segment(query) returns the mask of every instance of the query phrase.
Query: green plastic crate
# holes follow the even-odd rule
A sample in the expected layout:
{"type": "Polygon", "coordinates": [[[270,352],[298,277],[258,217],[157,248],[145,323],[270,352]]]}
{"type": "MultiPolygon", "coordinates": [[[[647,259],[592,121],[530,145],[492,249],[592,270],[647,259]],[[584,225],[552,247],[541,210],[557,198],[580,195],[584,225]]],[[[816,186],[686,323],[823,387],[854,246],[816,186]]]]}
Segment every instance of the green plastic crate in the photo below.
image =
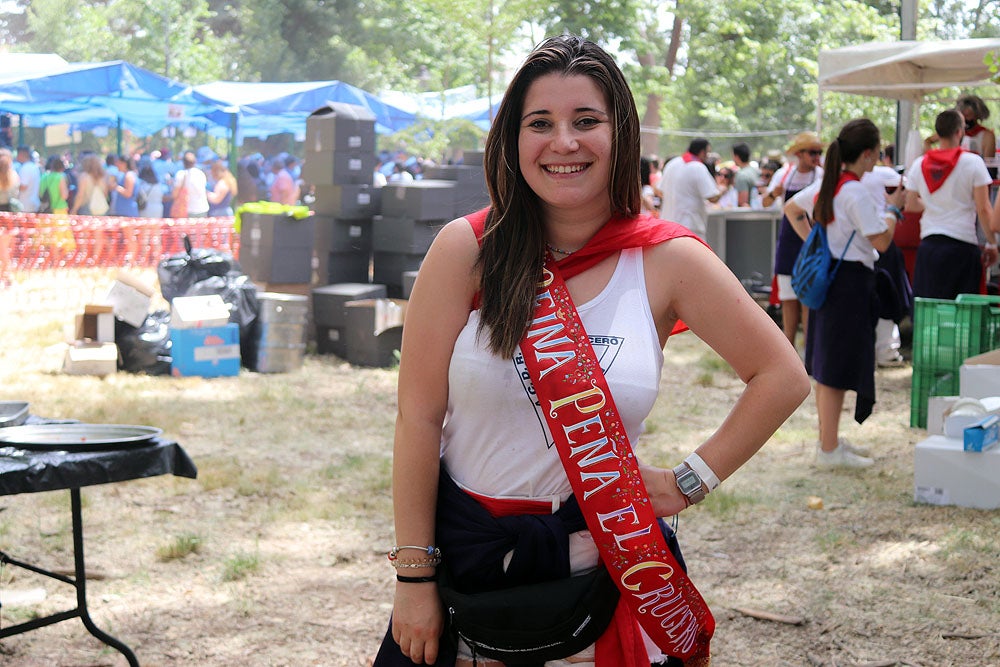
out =
{"type": "Polygon", "coordinates": [[[916,298],[914,307],[913,368],[913,380],[911,386],[911,409],[910,426],[926,428],[928,396],[957,395],[959,391],[959,368],[966,358],[1000,347],[1000,308],[992,305],[1000,303],[1000,298],[976,295],[961,295],[955,300],[916,298]]]}

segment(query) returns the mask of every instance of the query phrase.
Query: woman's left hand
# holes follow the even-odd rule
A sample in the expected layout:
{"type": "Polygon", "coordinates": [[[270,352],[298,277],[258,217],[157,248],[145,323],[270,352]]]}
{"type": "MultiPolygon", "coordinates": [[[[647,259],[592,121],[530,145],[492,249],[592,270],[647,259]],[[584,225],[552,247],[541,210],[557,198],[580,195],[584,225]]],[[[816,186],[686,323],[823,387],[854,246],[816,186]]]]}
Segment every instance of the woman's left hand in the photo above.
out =
{"type": "Polygon", "coordinates": [[[640,464],[640,472],[656,516],[661,517],[672,516],[678,514],[687,507],[689,503],[678,487],[672,470],[653,466],[640,464]]]}

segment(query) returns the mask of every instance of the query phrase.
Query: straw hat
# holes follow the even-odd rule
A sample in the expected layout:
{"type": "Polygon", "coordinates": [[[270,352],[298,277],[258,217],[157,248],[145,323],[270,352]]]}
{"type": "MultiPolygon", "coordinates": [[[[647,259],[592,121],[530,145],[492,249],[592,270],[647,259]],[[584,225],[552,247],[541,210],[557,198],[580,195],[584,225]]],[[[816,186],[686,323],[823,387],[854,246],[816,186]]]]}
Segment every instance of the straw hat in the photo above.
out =
{"type": "Polygon", "coordinates": [[[793,155],[800,151],[813,148],[824,149],[825,147],[816,133],[809,131],[805,131],[796,135],[791,144],[786,151],[786,154],[793,155]]]}

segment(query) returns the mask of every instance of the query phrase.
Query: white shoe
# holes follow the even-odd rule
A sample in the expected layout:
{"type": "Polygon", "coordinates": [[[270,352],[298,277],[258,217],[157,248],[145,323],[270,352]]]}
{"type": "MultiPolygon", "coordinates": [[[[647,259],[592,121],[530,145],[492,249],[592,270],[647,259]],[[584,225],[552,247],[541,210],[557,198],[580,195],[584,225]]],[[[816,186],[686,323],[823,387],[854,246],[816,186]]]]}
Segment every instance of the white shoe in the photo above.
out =
{"type": "Polygon", "coordinates": [[[866,468],[874,464],[874,460],[854,453],[842,444],[838,444],[837,448],[830,452],[825,452],[817,445],[815,465],[825,468],[866,468]]]}
{"type": "Polygon", "coordinates": [[[855,444],[842,437],[838,438],[838,446],[844,448],[851,453],[863,457],[871,457],[871,451],[869,448],[855,444]]]}
{"type": "Polygon", "coordinates": [[[880,368],[896,368],[906,366],[906,361],[898,352],[894,355],[884,359],[879,359],[876,365],[880,368]]]}

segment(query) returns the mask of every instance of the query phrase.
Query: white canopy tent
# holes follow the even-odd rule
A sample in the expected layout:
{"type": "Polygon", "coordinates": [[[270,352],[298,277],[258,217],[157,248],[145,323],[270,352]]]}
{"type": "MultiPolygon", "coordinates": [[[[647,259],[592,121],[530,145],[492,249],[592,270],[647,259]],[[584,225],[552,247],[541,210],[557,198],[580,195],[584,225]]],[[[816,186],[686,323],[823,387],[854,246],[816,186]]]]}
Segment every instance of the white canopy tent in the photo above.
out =
{"type": "MultiPolygon", "coordinates": [[[[948,87],[973,87],[988,83],[993,75],[986,63],[986,56],[992,53],[1000,57],[1000,39],[967,39],[947,41],[916,41],[878,42],[822,51],[819,55],[819,110],[817,123],[821,122],[822,96],[825,91],[864,95],[913,102],[915,112],[926,95],[948,87]]],[[[919,153],[920,140],[911,129],[899,157],[907,163],[919,153]],[[916,139],[916,150],[912,145],[916,139]]]]}

